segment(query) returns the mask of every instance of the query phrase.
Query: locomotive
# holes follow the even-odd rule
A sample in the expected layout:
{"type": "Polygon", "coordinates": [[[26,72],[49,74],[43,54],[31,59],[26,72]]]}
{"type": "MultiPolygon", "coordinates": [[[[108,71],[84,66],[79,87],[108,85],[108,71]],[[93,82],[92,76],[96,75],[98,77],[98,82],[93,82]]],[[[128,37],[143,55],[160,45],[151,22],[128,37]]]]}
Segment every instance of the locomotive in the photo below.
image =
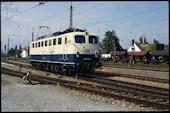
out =
{"type": "Polygon", "coordinates": [[[78,73],[87,73],[91,72],[96,68],[101,66],[101,64],[99,61],[99,37],[97,34],[88,32],[85,30],[78,29],[74,28],[69,28],[62,32],[58,32],[54,33],[50,36],[44,36],[30,43],[30,61],[33,67],[35,67],[38,69],[54,72],[56,72],[71,75],[69,74],[78,73]]]}

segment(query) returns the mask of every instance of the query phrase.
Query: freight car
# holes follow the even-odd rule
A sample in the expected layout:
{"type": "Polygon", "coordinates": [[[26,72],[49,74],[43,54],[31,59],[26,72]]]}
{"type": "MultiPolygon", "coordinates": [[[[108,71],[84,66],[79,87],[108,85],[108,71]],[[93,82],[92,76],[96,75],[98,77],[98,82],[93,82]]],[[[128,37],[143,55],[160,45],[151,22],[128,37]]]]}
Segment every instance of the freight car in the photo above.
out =
{"type": "MultiPolygon", "coordinates": [[[[145,51],[135,52],[119,51],[115,51],[115,60],[116,60],[115,62],[123,61],[121,62],[126,63],[132,62],[131,61],[131,59],[133,55],[133,59],[134,63],[141,62],[145,64],[154,63],[152,64],[157,64],[165,62],[165,63],[169,64],[169,50],[163,51],[164,50],[160,51],[145,51]]],[[[114,58],[114,52],[110,52],[111,57],[112,59],[110,60],[113,60],[114,58]]]]}
{"type": "Polygon", "coordinates": [[[70,28],[62,32],[57,32],[52,35],[53,36],[39,38],[38,40],[31,42],[30,47],[30,59],[32,66],[37,67],[35,68],[39,69],[66,74],[79,73],[85,73],[90,72],[94,70],[94,68],[101,66],[101,64],[99,61],[99,38],[97,34],[87,32],[84,30],[74,28],[70,28]]]}
{"type": "Polygon", "coordinates": [[[151,60],[153,64],[157,64],[165,62],[165,63],[169,64],[169,51],[167,50],[165,51],[152,51],[150,52],[151,58],[151,60]]]}

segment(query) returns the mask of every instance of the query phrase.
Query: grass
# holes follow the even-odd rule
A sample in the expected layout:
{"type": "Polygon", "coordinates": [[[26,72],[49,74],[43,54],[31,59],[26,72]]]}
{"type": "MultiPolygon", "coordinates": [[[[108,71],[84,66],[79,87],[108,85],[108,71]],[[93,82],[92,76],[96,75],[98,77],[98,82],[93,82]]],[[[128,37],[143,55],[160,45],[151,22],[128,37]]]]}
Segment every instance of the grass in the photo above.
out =
{"type": "Polygon", "coordinates": [[[12,83],[10,82],[3,80],[3,78],[1,78],[1,85],[10,85],[12,83]]]}

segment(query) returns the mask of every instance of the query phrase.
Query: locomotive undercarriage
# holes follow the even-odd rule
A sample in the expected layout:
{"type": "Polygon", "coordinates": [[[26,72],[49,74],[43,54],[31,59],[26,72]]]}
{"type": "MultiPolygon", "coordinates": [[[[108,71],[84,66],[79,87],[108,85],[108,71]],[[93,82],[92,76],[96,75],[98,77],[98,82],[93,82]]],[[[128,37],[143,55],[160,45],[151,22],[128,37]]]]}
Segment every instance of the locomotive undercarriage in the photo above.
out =
{"type": "Polygon", "coordinates": [[[74,67],[70,67],[65,65],[60,64],[48,63],[32,62],[31,61],[32,66],[36,68],[37,69],[43,70],[51,72],[54,72],[66,75],[79,74],[84,74],[93,72],[95,67],[97,67],[101,65],[102,64],[87,63],[76,63],[74,67]]]}

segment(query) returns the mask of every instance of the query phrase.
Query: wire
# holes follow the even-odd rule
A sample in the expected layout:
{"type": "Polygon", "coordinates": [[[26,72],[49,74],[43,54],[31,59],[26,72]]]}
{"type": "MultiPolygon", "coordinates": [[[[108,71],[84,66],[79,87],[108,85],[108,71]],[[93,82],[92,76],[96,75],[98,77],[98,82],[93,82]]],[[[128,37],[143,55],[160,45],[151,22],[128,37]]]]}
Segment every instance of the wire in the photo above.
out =
{"type": "Polygon", "coordinates": [[[8,18],[7,18],[6,22],[2,23],[4,24],[11,18],[18,15],[23,14],[23,13],[28,11],[39,6],[41,6],[45,4],[47,2],[42,3],[41,1],[39,4],[37,4],[34,6],[30,8],[19,13],[15,15],[11,16],[8,18]]]}
{"type": "Polygon", "coordinates": [[[101,22],[109,22],[110,21],[123,19],[127,17],[135,16],[139,14],[148,13],[150,11],[154,11],[164,7],[169,7],[167,6],[163,6],[161,7],[160,7],[152,9],[146,10],[136,13],[124,16],[116,18],[114,18],[109,20],[103,21],[101,22]]]}
{"type": "MultiPolygon", "coordinates": [[[[103,5],[107,3],[108,3],[108,1],[103,3],[102,3],[90,8],[86,9],[80,12],[85,12],[95,8],[103,5]]],[[[71,16],[68,16],[60,20],[50,23],[51,24],[58,22],[60,22],[69,18],[71,16]]],[[[78,14],[79,14],[79,12],[77,13],[72,15],[74,16],[78,14]]],[[[74,9],[75,9],[75,8],[74,7],[74,9]]],[[[90,17],[89,16],[89,18],[90,18],[90,17]]]]}

